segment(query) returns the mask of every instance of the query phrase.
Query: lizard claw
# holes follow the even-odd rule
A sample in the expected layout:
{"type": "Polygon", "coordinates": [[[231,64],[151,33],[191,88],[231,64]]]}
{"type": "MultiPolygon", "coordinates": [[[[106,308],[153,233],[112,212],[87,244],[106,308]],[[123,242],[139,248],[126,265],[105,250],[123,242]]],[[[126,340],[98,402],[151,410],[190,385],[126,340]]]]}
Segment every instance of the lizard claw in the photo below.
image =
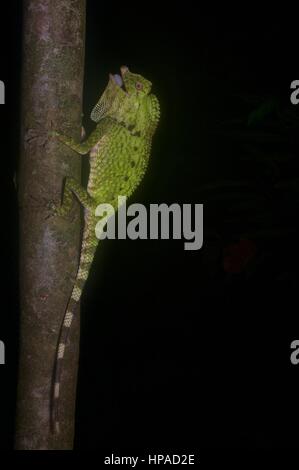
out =
{"type": "Polygon", "coordinates": [[[68,208],[66,211],[66,207],[62,205],[57,206],[53,201],[48,201],[47,205],[47,209],[48,209],[50,213],[46,218],[46,219],[58,217],[61,217],[67,220],[71,219],[72,221],[73,219],[73,217],[71,217],[71,212],[68,208]]]}
{"type": "Polygon", "coordinates": [[[51,200],[46,202],[46,209],[50,212],[48,216],[45,218],[48,219],[54,217],[59,216],[59,207],[54,203],[55,202],[51,200]]]}

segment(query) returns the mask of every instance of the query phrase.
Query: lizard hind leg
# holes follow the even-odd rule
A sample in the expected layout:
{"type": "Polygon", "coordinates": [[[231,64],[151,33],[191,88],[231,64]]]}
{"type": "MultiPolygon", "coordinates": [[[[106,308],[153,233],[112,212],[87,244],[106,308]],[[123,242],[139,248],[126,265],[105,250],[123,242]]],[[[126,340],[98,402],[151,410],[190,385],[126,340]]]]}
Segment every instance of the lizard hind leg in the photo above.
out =
{"type": "Polygon", "coordinates": [[[91,196],[87,192],[80,184],[80,183],[73,178],[67,176],[65,183],[63,194],[62,203],[60,207],[55,209],[55,214],[59,216],[64,216],[68,215],[71,210],[73,201],[73,195],[75,195],[84,208],[91,209],[94,207],[94,202],[91,196]]]}

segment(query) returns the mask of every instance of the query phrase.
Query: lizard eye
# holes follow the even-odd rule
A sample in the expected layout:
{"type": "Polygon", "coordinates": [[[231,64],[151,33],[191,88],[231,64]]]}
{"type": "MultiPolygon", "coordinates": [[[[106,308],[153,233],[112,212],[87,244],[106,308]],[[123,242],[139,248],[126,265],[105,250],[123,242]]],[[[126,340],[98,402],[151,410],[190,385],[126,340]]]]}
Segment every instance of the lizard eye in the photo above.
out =
{"type": "Polygon", "coordinates": [[[141,90],[143,87],[142,83],[140,82],[136,82],[136,86],[135,84],[137,90],[141,90]]]}

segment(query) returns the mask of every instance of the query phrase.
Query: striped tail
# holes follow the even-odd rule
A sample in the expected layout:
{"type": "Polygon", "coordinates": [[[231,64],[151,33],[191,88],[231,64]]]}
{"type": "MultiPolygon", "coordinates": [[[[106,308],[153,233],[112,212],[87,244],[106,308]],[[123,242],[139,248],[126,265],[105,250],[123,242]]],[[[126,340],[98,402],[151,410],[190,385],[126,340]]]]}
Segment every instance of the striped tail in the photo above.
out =
{"type": "Polygon", "coordinates": [[[70,330],[76,309],[80,301],[82,292],[87,279],[97,246],[98,240],[95,235],[94,226],[91,219],[87,216],[85,223],[79,267],[73,289],[66,310],[60,332],[56,355],[51,406],[51,422],[53,431],[59,433],[60,428],[59,411],[59,402],[61,383],[61,379],[64,355],[70,330]]]}

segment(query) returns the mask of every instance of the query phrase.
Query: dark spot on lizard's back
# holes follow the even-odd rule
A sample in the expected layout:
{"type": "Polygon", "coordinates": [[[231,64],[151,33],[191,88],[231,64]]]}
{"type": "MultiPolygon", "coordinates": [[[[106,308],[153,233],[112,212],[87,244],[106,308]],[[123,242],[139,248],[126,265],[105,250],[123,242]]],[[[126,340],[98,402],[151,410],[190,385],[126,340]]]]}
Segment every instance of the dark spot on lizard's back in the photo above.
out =
{"type": "Polygon", "coordinates": [[[135,131],[137,132],[133,133],[134,136],[139,137],[140,137],[141,133],[140,131],[135,131]]]}
{"type": "Polygon", "coordinates": [[[136,146],[134,146],[133,150],[136,151],[138,150],[138,147],[136,146]]]}
{"type": "Polygon", "coordinates": [[[133,160],[131,160],[130,163],[131,167],[134,167],[136,164],[137,163],[133,160]]]}
{"type": "Polygon", "coordinates": [[[129,177],[127,176],[125,176],[124,179],[124,181],[128,181],[129,177]]]}
{"type": "Polygon", "coordinates": [[[128,130],[131,131],[135,128],[135,125],[132,125],[132,124],[128,126],[128,130]]]}

